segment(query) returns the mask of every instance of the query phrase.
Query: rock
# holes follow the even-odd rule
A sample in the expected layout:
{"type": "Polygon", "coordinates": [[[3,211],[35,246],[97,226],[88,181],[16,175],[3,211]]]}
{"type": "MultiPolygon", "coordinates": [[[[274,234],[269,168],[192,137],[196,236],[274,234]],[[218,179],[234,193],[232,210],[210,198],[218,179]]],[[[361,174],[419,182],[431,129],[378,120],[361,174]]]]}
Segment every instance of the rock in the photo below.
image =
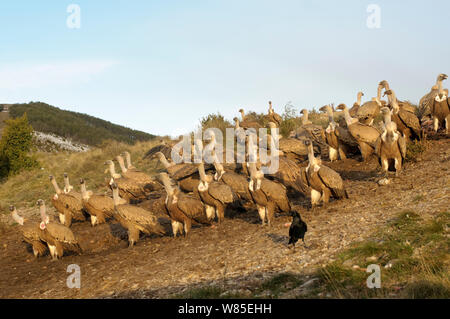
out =
{"type": "Polygon", "coordinates": [[[390,179],[386,178],[384,178],[382,179],[377,182],[379,184],[377,185],[384,186],[390,184],[390,179]]]}
{"type": "Polygon", "coordinates": [[[345,260],[342,265],[346,267],[351,267],[353,263],[353,260],[351,259],[347,259],[349,260],[345,260]]]}
{"type": "Polygon", "coordinates": [[[314,283],[315,282],[319,279],[317,278],[312,278],[301,285],[300,288],[304,288],[303,289],[311,287],[314,283]]]}
{"type": "Polygon", "coordinates": [[[387,263],[386,264],[384,267],[387,268],[391,268],[400,261],[398,259],[394,259],[392,260],[391,260],[387,263]]]}
{"type": "Polygon", "coordinates": [[[366,260],[366,261],[371,262],[377,261],[378,259],[378,257],[374,256],[369,256],[371,257],[367,257],[366,260]]]}

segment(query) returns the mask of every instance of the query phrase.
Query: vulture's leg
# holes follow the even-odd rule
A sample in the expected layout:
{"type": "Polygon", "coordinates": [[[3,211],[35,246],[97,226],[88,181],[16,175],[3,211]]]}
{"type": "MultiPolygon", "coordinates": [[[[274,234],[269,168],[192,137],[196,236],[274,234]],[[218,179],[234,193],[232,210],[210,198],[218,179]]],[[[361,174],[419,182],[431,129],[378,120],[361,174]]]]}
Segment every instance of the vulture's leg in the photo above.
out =
{"type": "Polygon", "coordinates": [[[191,226],[191,221],[188,217],[184,222],[184,228],[185,234],[185,238],[187,237],[189,232],[190,232],[191,226]]]}
{"type": "Polygon", "coordinates": [[[266,209],[266,214],[268,222],[268,226],[271,227],[273,223],[274,219],[275,203],[271,201],[270,200],[267,204],[266,209]]]}
{"type": "Polygon", "coordinates": [[[266,210],[264,206],[257,205],[257,207],[258,213],[262,222],[263,227],[265,223],[266,211],[266,210]]]}
{"type": "Polygon", "coordinates": [[[132,248],[134,245],[139,239],[139,231],[135,226],[131,225],[129,225],[128,229],[128,233],[129,239],[128,237],[129,244],[129,248],[132,248]]]}

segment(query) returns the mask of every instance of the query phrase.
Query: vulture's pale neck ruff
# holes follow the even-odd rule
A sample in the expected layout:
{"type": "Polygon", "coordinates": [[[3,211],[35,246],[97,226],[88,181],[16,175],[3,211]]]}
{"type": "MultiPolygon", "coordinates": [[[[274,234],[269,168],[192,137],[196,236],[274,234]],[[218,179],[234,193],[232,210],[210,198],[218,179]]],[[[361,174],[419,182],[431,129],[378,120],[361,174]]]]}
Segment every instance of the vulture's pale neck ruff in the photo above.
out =
{"type": "Polygon", "coordinates": [[[252,191],[259,190],[261,187],[262,179],[264,176],[263,172],[262,171],[258,171],[256,167],[256,163],[252,162],[253,163],[248,163],[250,174],[249,189],[252,191]],[[254,182],[256,179],[256,186],[255,188],[254,182]]]}
{"type": "Polygon", "coordinates": [[[337,125],[335,121],[334,122],[333,110],[328,104],[325,108],[326,111],[328,116],[329,124],[326,129],[326,132],[329,133],[334,132],[334,129],[335,131],[337,125]]]}
{"type": "Polygon", "coordinates": [[[438,85],[439,90],[439,94],[437,95],[435,99],[437,102],[441,102],[447,99],[447,97],[443,88],[443,81],[444,80],[440,79],[438,85]]]}
{"type": "Polygon", "coordinates": [[[302,110],[302,114],[303,114],[301,121],[302,119],[302,125],[306,125],[311,123],[308,119],[308,111],[306,110],[302,110]]]}
{"type": "Polygon", "coordinates": [[[17,211],[15,207],[14,210],[12,212],[12,218],[19,224],[23,226],[24,222],[24,218],[18,215],[17,211]]]}
{"type": "Polygon", "coordinates": [[[241,117],[242,121],[245,121],[246,117],[245,118],[245,113],[243,109],[242,108],[239,112],[241,113],[241,117]]]}
{"type": "Polygon", "coordinates": [[[396,114],[399,112],[399,107],[396,96],[395,92],[392,90],[391,89],[391,94],[388,95],[388,99],[393,109],[395,115],[396,114]]]}
{"type": "Polygon", "coordinates": [[[65,186],[63,190],[66,194],[73,190],[73,186],[71,185],[70,184],[69,179],[67,175],[66,176],[65,174],[64,179],[65,186]]]}
{"type": "Polygon", "coordinates": [[[124,160],[122,156],[118,155],[117,157],[116,155],[116,159],[118,162],[122,172],[125,173],[127,172],[127,168],[125,166],[124,160]]]}
{"type": "Polygon", "coordinates": [[[112,188],[113,198],[114,206],[116,206],[120,205],[120,201],[119,192],[117,185],[114,185],[112,188]]]}
{"type": "Polygon", "coordinates": [[[309,173],[309,170],[312,168],[316,173],[320,168],[321,160],[315,157],[314,154],[312,143],[311,141],[310,144],[308,146],[308,161],[309,163],[307,168],[306,169],[309,173]]]}
{"type": "Polygon", "coordinates": [[[174,165],[172,162],[172,164],[168,162],[168,161],[163,153],[159,152],[157,153],[156,154],[159,160],[163,165],[166,169],[174,165]]]}
{"type": "Polygon", "coordinates": [[[272,107],[272,103],[273,102],[269,101],[269,107],[268,111],[269,115],[274,113],[274,111],[272,107]]]}
{"type": "Polygon", "coordinates": [[[363,94],[362,92],[358,92],[357,97],[357,103],[360,107],[361,103],[361,99],[363,94]]]}
{"type": "Polygon", "coordinates": [[[113,162],[111,160],[108,164],[108,167],[106,171],[105,172],[106,174],[109,170],[111,176],[113,179],[120,178],[121,178],[121,175],[117,173],[116,174],[115,167],[115,166],[113,162]]]}
{"type": "Polygon", "coordinates": [[[131,157],[130,153],[126,151],[127,152],[124,152],[125,157],[127,166],[127,169],[132,169],[136,168],[132,165],[131,161],[131,157]]]}
{"type": "Polygon", "coordinates": [[[46,213],[46,207],[44,202],[42,202],[39,207],[40,212],[41,220],[44,225],[48,224],[50,221],[49,217],[46,213]]]}
{"type": "Polygon", "coordinates": [[[209,187],[209,183],[212,182],[212,178],[211,176],[207,176],[205,172],[204,165],[203,163],[199,163],[198,168],[199,173],[200,177],[200,181],[198,186],[198,190],[201,192],[207,191],[209,187]]]}
{"type": "Polygon", "coordinates": [[[391,114],[390,110],[386,108],[382,113],[383,113],[384,128],[385,128],[384,132],[382,133],[381,138],[384,143],[391,144],[397,141],[398,139],[398,134],[396,131],[396,126],[395,122],[392,122],[391,118],[391,114]]]}
{"type": "Polygon", "coordinates": [[[61,192],[61,191],[57,183],[55,178],[53,178],[52,177],[51,182],[54,188],[57,195],[62,193],[61,192]]]}
{"type": "Polygon", "coordinates": [[[83,183],[80,183],[80,188],[82,197],[84,200],[88,200],[91,196],[90,192],[87,191],[85,182],[81,182],[83,183]]]}
{"type": "Polygon", "coordinates": [[[358,119],[354,118],[352,118],[346,105],[343,105],[343,110],[344,116],[347,126],[358,122],[358,119]]]}
{"type": "Polygon", "coordinates": [[[214,180],[219,181],[221,181],[220,180],[225,172],[225,171],[222,164],[218,162],[216,155],[213,156],[215,156],[215,160],[213,165],[214,165],[216,171],[214,175],[214,180]]]}
{"type": "Polygon", "coordinates": [[[384,84],[383,86],[383,82],[382,82],[380,83],[379,84],[377,90],[377,100],[380,101],[381,101],[381,92],[383,88],[384,84]]]}

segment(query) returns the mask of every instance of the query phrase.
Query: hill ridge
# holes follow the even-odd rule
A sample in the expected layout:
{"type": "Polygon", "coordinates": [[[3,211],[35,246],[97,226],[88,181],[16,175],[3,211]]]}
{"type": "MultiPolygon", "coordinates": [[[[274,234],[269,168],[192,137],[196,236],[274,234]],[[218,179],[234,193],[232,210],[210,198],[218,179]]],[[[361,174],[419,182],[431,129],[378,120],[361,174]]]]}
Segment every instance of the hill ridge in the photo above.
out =
{"type": "Polygon", "coordinates": [[[156,137],[155,135],[125,127],[87,114],[62,109],[43,102],[30,102],[26,103],[9,104],[9,114],[11,118],[21,117],[26,111],[30,123],[35,131],[49,134],[53,134],[73,140],[73,141],[91,146],[98,146],[105,140],[110,139],[131,144],[140,141],[148,141],[156,137]]]}

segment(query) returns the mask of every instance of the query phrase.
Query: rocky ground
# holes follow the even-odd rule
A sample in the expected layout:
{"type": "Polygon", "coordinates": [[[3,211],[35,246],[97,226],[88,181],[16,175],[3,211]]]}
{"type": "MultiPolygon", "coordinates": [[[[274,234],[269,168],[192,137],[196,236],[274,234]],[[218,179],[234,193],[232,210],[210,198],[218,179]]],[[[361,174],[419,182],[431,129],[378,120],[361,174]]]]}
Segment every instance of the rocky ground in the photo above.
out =
{"type": "MultiPolygon", "coordinates": [[[[285,225],[292,218],[279,215],[273,228],[261,227],[256,211],[231,215],[222,225],[215,228],[199,227],[193,229],[189,238],[145,237],[133,248],[127,248],[126,235],[121,227],[114,222],[93,228],[87,223],[76,223],[71,227],[81,242],[84,253],[78,256],[74,255],[65,256],[62,260],[54,262],[47,256],[36,260],[22,241],[19,226],[0,224],[1,245],[0,250],[0,298],[160,298],[169,297],[195,287],[213,284],[250,294],[263,280],[282,272],[307,275],[316,269],[332,261],[337,253],[352,243],[366,239],[378,228],[386,224],[394,215],[406,210],[413,211],[424,217],[448,210],[450,199],[450,139],[429,141],[429,149],[415,162],[406,163],[404,172],[397,178],[391,178],[388,185],[380,186],[377,182],[381,179],[377,161],[366,164],[351,159],[344,161],[326,164],[341,173],[351,199],[332,202],[328,206],[307,210],[307,199],[299,198],[294,201],[308,227],[306,241],[308,249],[299,244],[295,252],[287,247],[288,229],[285,225]],[[78,264],[81,269],[81,289],[69,289],[66,284],[68,275],[67,266],[71,264],[78,264]]],[[[29,210],[22,213],[37,218],[37,210],[29,210]]],[[[170,234],[168,220],[161,216],[161,220],[170,234]]]]}

